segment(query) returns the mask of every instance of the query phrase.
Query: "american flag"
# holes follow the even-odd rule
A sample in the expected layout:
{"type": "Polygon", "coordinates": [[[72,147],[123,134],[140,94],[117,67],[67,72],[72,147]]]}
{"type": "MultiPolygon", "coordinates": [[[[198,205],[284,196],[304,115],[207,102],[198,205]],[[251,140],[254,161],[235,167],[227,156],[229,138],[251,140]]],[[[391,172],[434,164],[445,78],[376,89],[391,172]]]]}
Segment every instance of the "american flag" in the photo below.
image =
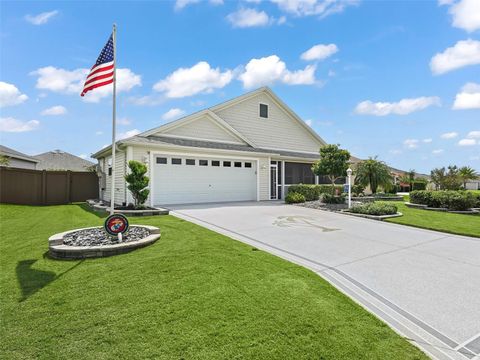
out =
{"type": "Polygon", "coordinates": [[[114,71],[114,58],[113,35],[111,35],[108,41],[102,50],[96,62],[91,69],[87,77],[82,91],[81,96],[83,96],[89,91],[99,87],[107,85],[113,83],[114,71]]]}

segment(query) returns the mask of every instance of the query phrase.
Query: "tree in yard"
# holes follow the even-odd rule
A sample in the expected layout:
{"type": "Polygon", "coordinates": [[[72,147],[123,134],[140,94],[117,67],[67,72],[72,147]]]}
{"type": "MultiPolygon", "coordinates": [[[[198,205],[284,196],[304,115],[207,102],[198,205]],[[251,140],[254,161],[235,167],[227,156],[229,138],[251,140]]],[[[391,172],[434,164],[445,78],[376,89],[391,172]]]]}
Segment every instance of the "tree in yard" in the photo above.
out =
{"type": "Polygon", "coordinates": [[[376,193],[379,186],[383,187],[386,190],[391,187],[393,182],[393,178],[391,174],[390,169],[384,162],[377,160],[377,158],[372,158],[368,158],[370,159],[359,162],[356,167],[355,178],[355,183],[365,186],[369,185],[373,194],[376,193]]]}
{"type": "Polygon", "coordinates": [[[435,185],[436,190],[442,189],[443,183],[444,185],[446,175],[446,171],[445,167],[441,167],[443,168],[435,168],[430,172],[430,176],[432,181],[435,185]]]}
{"type": "Polygon", "coordinates": [[[350,154],[347,150],[340,149],[338,145],[330,144],[320,148],[320,160],[313,165],[312,170],[315,175],[324,176],[328,177],[332,184],[332,194],[335,195],[335,181],[341,178],[346,176],[346,172],[348,168],[349,164],[350,154]]]}
{"type": "Polygon", "coordinates": [[[462,166],[458,171],[458,175],[463,184],[463,188],[465,189],[466,187],[466,183],[470,180],[474,180],[478,178],[479,177],[475,170],[473,168],[466,166],[462,166]]]}
{"type": "Polygon", "coordinates": [[[127,181],[128,185],[127,187],[130,191],[134,199],[136,208],[142,206],[148,198],[149,190],[145,188],[149,185],[149,178],[145,175],[147,172],[147,167],[143,163],[136,161],[132,160],[128,162],[128,166],[131,172],[125,176],[125,180],[127,181]]]}
{"type": "Polygon", "coordinates": [[[410,169],[405,175],[407,176],[409,185],[410,185],[410,190],[413,190],[413,184],[415,180],[415,171],[414,169],[410,169]]]}
{"type": "Polygon", "coordinates": [[[9,166],[10,162],[8,157],[3,155],[0,155],[0,166],[9,166]]]}

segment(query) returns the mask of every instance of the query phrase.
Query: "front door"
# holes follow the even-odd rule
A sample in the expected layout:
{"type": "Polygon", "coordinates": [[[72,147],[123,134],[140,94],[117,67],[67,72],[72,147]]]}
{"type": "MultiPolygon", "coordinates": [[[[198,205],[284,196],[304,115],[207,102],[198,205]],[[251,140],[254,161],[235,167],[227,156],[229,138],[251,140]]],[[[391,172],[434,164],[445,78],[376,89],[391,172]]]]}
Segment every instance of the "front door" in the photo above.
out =
{"type": "Polygon", "coordinates": [[[278,169],[277,168],[277,164],[271,164],[270,167],[270,199],[273,200],[277,200],[278,198],[277,179],[277,173],[278,169]]]}

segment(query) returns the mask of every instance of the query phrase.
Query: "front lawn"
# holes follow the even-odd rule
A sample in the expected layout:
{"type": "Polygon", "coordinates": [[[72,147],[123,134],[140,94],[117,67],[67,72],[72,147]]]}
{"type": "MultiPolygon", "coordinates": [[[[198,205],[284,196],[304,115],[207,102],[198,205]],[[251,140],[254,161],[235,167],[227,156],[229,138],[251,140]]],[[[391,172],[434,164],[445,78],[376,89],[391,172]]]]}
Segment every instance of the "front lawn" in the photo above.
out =
{"type": "Polygon", "coordinates": [[[425,355],[379,320],[339,292],[312,272],[274,256],[185,221],[169,216],[131,219],[132,223],[156,225],[162,229],[162,238],[153,245],[124,255],[101,259],[78,261],[55,261],[45,256],[48,236],[56,232],[103,223],[101,218],[77,205],[39,207],[0,205],[1,226],[0,230],[1,342],[0,359],[251,359],[427,359],[425,355]]]}
{"type": "Polygon", "coordinates": [[[385,221],[406,225],[439,231],[456,234],[476,237],[480,237],[480,215],[471,215],[448,213],[444,212],[432,211],[421,209],[408,208],[403,202],[394,202],[403,216],[395,218],[386,219],[385,221]]]}

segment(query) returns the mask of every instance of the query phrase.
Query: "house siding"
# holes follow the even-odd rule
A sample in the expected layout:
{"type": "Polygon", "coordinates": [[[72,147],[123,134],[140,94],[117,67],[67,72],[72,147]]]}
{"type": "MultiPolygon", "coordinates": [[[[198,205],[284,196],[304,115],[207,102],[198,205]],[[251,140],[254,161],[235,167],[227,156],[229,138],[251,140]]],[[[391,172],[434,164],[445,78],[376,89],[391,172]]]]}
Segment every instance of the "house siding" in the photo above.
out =
{"type": "MultiPolygon", "coordinates": [[[[115,168],[115,191],[114,200],[115,204],[121,204],[126,201],[126,188],[125,181],[124,177],[126,172],[126,153],[123,151],[116,151],[115,168]]],[[[111,182],[112,176],[108,176],[108,162],[111,156],[104,158],[106,180],[105,189],[103,193],[103,200],[110,201],[111,197],[111,182]]]]}
{"type": "Polygon", "coordinates": [[[290,150],[294,151],[317,152],[322,144],[306,129],[277,105],[277,103],[269,96],[264,93],[261,93],[251,98],[225,108],[214,112],[239,132],[255,143],[257,146],[265,148],[290,150]],[[263,118],[259,117],[259,104],[261,103],[269,105],[268,114],[268,118],[263,118]]]}
{"type": "Polygon", "coordinates": [[[36,169],[36,163],[34,162],[28,161],[11,157],[7,160],[9,160],[9,165],[7,166],[11,167],[27,169],[32,169],[32,170],[36,169]]]}

